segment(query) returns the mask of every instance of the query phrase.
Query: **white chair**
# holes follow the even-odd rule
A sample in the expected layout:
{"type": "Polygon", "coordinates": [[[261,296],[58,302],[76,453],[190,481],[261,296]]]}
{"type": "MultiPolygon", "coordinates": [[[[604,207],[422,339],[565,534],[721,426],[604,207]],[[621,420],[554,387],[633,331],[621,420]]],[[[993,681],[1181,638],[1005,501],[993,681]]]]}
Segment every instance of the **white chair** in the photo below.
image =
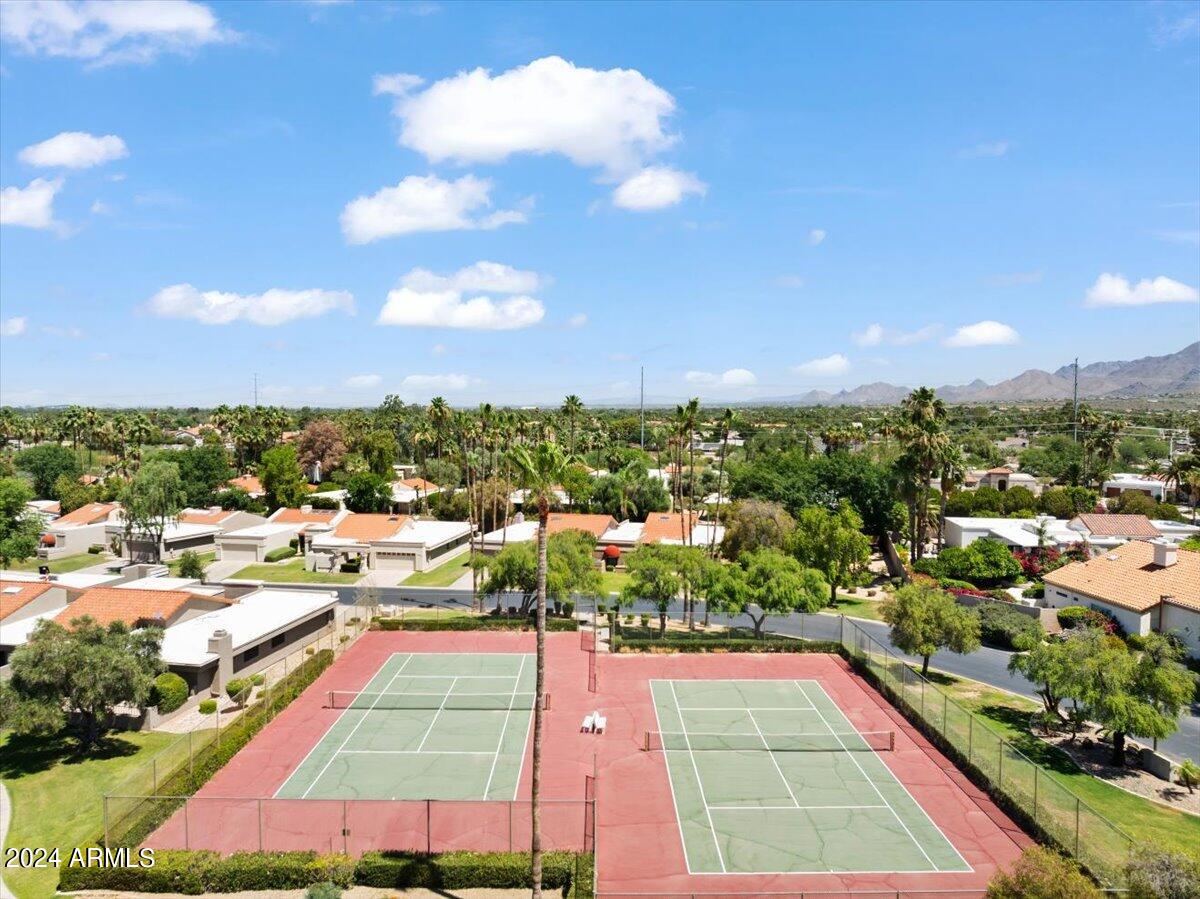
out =
{"type": "Polygon", "coordinates": [[[589,733],[593,732],[596,726],[596,714],[588,714],[583,720],[580,731],[589,733]]]}
{"type": "Polygon", "coordinates": [[[592,716],[594,720],[594,732],[599,733],[604,732],[606,725],[606,718],[596,711],[592,716]]]}

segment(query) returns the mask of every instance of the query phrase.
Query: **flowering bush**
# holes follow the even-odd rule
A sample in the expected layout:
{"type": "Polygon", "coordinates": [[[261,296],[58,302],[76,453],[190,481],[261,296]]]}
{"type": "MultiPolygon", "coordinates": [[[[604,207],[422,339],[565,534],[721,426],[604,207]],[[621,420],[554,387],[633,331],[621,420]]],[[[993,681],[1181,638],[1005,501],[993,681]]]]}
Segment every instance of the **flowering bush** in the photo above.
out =
{"type": "Polygon", "coordinates": [[[1047,572],[1060,567],[1059,561],[1062,555],[1055,547],[1037,547],[1026,550],[1020,549],[1014,549],[1013,554],[1020,565],[1025,576],[1031,579],[1039,579],[1047,572]]]}

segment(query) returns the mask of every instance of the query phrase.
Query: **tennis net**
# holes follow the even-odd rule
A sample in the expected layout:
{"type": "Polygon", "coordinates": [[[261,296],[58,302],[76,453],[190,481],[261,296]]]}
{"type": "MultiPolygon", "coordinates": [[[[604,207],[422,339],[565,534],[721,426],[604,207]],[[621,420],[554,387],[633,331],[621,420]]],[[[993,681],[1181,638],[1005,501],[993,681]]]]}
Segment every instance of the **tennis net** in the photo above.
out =
{"type": "MultiPolygon", "coordinates": [[[[412,710],[429,709],[499,711],[534,709],[536,702],[535,693],[461,693],[455,694],[435,693],[328,691],[326,707],[337,709],[378,710],[412,710]]],[[[550,693],[544,693],[542,709],[550,708],[550,693]]]]}
{"type": "Polygon", "coordinates": [[[895,731],[861,732],[828,732],[777,734],[763,734],[756,732],[715,733],[711,732],[674,732],[646,731],[643,747],[645,751],[763,751],[778,752],[821,751],[835,752],[848,751],[890,751],[895,749],[895,731]]]}

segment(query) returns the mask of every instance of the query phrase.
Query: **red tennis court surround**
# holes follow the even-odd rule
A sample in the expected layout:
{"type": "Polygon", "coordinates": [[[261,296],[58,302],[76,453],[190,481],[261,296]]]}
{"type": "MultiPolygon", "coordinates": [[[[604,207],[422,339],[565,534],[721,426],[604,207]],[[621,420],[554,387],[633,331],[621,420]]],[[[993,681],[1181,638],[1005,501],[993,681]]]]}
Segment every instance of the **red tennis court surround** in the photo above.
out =
{"type": "MultiPolygon", "coordinates": [[[[1030,840],[839,657],[813,654],[595,655],[577,634],[548,634],[547,639],[547,688],[555,699],[545,718],[542,832],[547,849],[596,849],[598,891],[607,896],[637,894],[826,891],[833,893],[887,891],[919,895],[924,891],[981,890],[998,866],[1010,863],[1030,840]],[[645,752],[646,732],[658,730],[650,680],[800,679],[817,681],[860,732],[896,732],[894,750],[879,755],[971,867],[969,872],[904,874],[689,874],[663,752],[645,752]],[[595,710],[608,719],[604,734],[581,733],[582,718],[595,710]],[[598,692],[589,692],[589,656],[598,666],[598,692]],[[593,803],[589,778],[598,772],[593,803]]],[[[219,851],[305,849],[359,853],[372,849],[443,850],[521,850],[529,845],[530,746],[527,742],[515,801],[380,800],[376,798],[274,799],[275,794],[344,711],[326,702],[331,691],[361,691],[394,653],[533,653],[536,639],[530,632],[368,632],[146,841],[155,848],[205,848],[219,851]]]]}

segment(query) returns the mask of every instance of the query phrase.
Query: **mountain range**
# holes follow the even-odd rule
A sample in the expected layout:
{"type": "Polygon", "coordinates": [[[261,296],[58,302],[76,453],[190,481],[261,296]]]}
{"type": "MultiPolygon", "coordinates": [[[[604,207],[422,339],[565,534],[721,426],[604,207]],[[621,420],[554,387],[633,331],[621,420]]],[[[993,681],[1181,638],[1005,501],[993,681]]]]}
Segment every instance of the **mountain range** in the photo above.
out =
{"type": "MultiPolygon", "coordinates": [[[[1172,354],[1145,357],[1129,361],[1098,362],[1078,367],[1079,398],[1129,398],[1174,395],[1200,395],[1200,342],[1195,342],[1172,354]]],[[[993,384],[977,379],[966,384],[937,387],[938,396],[950,403],[987,403],[1071,399],[1074,387],[1074,365],[1067,364],[1052,372],[1032,368],[1012,378],[993,384]]],[[[893,405],[910,393],[911,387],[875,382],[836,392],[813,390],[803,394],[754,400],[752,405],[893,405]]]]}

